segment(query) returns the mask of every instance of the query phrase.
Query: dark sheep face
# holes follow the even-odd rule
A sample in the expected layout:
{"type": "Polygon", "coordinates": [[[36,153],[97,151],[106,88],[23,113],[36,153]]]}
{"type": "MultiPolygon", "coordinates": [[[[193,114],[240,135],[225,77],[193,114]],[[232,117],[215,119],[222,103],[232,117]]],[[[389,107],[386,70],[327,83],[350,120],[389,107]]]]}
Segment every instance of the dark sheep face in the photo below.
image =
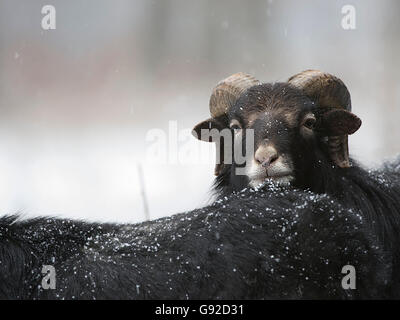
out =
{"type": "Polygon", "coordinates": [[[335,168],[336,164],[332,157],[337,151],[337,146],[333,145],[337,137],[354,133],[361,126],[361,121],[356,115],[342,108],[322,107],[312,100],[301,90],[288,83],[259,84],[250,88],[241,95],[227,112],[219,116],[208,119],[197,124],[192,132],[199,140],[216,142],[217,150],[217,163],[215,172],[217,176],[216,189],[226,188],[227,193],[233,190],[240,190],[250,185],[254,187],[270,179],[279,184],[290,184],[296,187],[314,190],[320,176],[328,166],[335,168]]]}
{"type": "Polygon", "coordinates": [[[236,188],[244,187],[247,185],[256,186],[269,179],[281,184],[291,184],[307,187],[307,178],[314,166],[318,165],[318,158],[320,151],[323,147],[323,142],[317,130],[318,124],[318,115],[314,103],[299,90],[286,83],[277,83],[275,84],[265,84],[253,87],[240,97],[228,114],[227,121],[233,137],[233,159],[237,159],[234,154],[238,152],[238,144],[242,154],[246,154],[246,160],[245,164],[240,165],[234,161],[231,168],[231,179],[236,188]],[[254,137],[254,147],[250,153],[246,145],[246,141],[252,133],[254,137]],[[243,167],[244,177],[237,174],[237,167],[243,167]]]}

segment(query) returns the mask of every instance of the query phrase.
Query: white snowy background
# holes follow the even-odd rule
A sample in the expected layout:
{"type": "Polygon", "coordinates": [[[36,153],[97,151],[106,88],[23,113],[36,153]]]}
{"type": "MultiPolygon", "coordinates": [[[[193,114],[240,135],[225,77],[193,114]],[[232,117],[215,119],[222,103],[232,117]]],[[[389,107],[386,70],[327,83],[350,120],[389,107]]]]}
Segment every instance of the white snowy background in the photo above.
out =
{"type": "MultiPolygon", "coordinates": [[[[169,121],[177,121],[178,129],[189,129],[208,116],[208,101],[212,88],[220,79],[239,71],[251,73],[263,81],[284,81],[291,75],[308,68],[315,68],[335,74],[344,80],[352,95],[353,111],[363,119],[363,126],[350,140],[351,152],[355,158],[368,165],[376,164],[400,152],[400,80],[399,1],[358,0],[342,1],[309,0],[305,1],[168,1],[88,0],[60,1],[0,0],[0,214],[20,213],[28,217],[43,215],[88,219],[94,221],[138,222],[145,219],[138,174],[138,164],[142,165],[151,219],[206,205],[210,198],[209,190],[213,179],[213,149],[206,146],[210,162],[153,164],[146,156],[151,142],[146,141],[146,134],[153,128],[168,129],[169,121]],[[48,4],[56,7],[56,30],[44,31],[41,27],[41,7],[48,4]],[[343,30],[341,7],[350,3],[356,7],[356,30],[343,30]]],[[[186,138],[177,146],[199,148],[202,143],[192,138],[186,138]]]]}

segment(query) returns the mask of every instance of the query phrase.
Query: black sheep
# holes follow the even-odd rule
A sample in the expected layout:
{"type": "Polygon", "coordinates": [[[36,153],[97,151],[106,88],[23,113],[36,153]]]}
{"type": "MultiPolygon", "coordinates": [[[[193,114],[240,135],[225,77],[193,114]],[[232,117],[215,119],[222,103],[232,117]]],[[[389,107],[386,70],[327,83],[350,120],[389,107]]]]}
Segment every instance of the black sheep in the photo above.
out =
{"type": "Polygon", "coordinates": [[[217,142],[221,160],[216,167],[218,200],[210,206],[170,217],[134,225],[98,224],[49,218],[20,221],[15,216],[0,218],[0,298],[41,299],[172,299],[202,299],[335,298],[400,298],[400,252],[399,248],[400,204],[400,158],[374,171],[367,171],[348,157],[347,136],[357,130],[362,121],[350,111],[350,95],[343,83],[333,76],[316,71],[307,71],[289,79],[289,83],[257,85],[257,81],[243,74],[235,75],[220,83],[214,91],[210,101],[212,117],[195,127],[196,134],[201,134],[202,129],[217,129],[217,134],[199,136],[204,140],[217,142]],[[245,163],[230,162],[238,150],[228,146],[247,139],[247,128],[254,131],[254,152],[246,153],[245,163]],[[347,265],[354,266],[357,274],[356,289],[343,289],[341,269],[347,265]],[[56,272],[56,289],[41,288],[43,265],[53,265],[56,272]],[[225,129],[233,135],[219,142],[219,132],[225,129]],[[240,175],[236,169],[244,169],[240,175]]]}

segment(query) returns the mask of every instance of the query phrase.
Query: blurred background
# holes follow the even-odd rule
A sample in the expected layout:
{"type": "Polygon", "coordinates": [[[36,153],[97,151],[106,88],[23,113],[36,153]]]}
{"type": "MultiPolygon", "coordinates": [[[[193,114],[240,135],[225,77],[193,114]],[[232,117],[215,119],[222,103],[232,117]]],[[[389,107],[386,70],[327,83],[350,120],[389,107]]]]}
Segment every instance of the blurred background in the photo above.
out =
{"type": "Polygon", "coordinates": [[[400,67],[400,1],[372,1],[365,0],[341,1],[309,0],[297,1],[258,1],[118,0],[30,1],[0,0],[0,215],[18,212],[26,216],[48,215],[86,219],[97,221],[138,222],[146,218],[141,185],[145,188],[150,218],[162,217],[205,205],[211,200],[209,191],[213,178],[214,159],[212,146],[184,135],[174,148],[196,148],[201,145],[206,161],[154,163],[148,153],[153,143],[148,136],[152,129],[160,129],[167,133],[172,121],[178,131],[188,130],[208,116],[208,101],[213,86],[224,77],[239,71],[251,73],[263,82],[284,81],[290,76],[305,69],[315,68],[335,74],[346,83],[352,95],[353,111],[363,119],[363,126],[350,140],[351,153],[356,159],[371,167],[400,152],[400,81],[398,74],[400,67]],[[344,30],[341,25],[343,5],[352,4],[356,10],[356,30],[344,30]],[[43,5],[53,5],[56,10],[56,30],[42,30],[43,5]],[[139,173],[139,165],[143,174],[142,184],[139,173]]]}

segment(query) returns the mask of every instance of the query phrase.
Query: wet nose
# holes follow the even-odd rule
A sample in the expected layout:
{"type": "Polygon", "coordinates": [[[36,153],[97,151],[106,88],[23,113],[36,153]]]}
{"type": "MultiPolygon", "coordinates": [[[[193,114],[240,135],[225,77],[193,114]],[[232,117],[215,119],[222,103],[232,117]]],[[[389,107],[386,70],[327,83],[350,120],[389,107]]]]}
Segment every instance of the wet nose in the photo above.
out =
{"type": "Polygon", "coordinates": [[[255,160],[264,167],[266,168],[268,167],[276,161],[279,157],[277,150],[273,147],[273,146],[270,145],[266,146],[260,146],[257,150],[255,154],[255,160]]]}

